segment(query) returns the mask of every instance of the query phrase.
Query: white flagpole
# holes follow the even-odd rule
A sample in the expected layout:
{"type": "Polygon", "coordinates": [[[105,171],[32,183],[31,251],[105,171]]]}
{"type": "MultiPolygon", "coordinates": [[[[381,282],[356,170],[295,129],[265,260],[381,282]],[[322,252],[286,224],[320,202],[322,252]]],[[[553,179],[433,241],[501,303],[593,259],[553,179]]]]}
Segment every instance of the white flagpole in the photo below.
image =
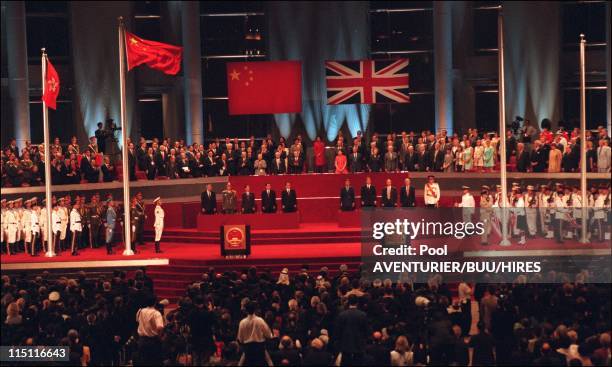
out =
{"type": "Polygon", "coordinates": [[[123,17],[119,17],[118,36],[118,42],[120,89],[120,111],[122,146],[122,162],[123,184],[124,229],[124,234],[125,249],[122,255],[134,255],[131,245],[131,232],[130,209],[129,165],[127,135],[127,123],[128,123],[126,110],[125,73],[125,60],[124,56],[125,50],[125,33],[123,17]]]}
{"type": "Polygon", "coordinates": [[[581,188],[582,208],[581,234],[580,243],[588,243],[587,233],[588,211],[587,184],[586,140],[586,91],[585,86],[586,82],[585,67],[585,51],[586,41],[583,33],[580,36],[580,50],[579,54],[580,58],[580,128],[581,132],[580,143],[581,188]]]}
{"type": "Polygon", "coordinates": [[[507,188],[506,146],[505,117],[505,85],[504,62],[504,44],[503,21],[503,13],[500,9],[498,16],[498,85],[499,111],[499,125],[500,147],[500,167],[501,193],[501,202],[499,203],[501,211],[501,216],[502,238],[500,244],[502,246],[508,246],[511,244],[508,238],[508,224],[509,220],[507,202],[508,201],[507,188]]]}
{"type": "MultiPolygon", "coordinates": [[[[52,205],[51,182],[51,169],[49,128],[48,113],[48,108],[44,100],[42,104],[43,112],[43,123],[44,145],[44,163],[45,185],[46,213],[47,212],[46,224],[47,240],[47,250],[44,255],[47,257],[55,257],[52,225],[52,205]]],[[[47,57],[45,48],[41,49],[42,90],[43,94],[46,88],[47,57]]]]}

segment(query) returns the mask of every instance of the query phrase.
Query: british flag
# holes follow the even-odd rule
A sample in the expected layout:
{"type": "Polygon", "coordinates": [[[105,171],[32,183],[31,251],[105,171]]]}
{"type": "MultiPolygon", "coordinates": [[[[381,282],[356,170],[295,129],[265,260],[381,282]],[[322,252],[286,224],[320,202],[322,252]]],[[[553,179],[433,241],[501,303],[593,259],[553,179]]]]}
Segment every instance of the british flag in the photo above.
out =
{"type": "Polygon", "coordinates": [[[409,75],[408,71],[409,59],[384,60],[335,61],[326,61],[327,105],[345,104],[405,103],[410,103],[409,88],[409,75]]]}

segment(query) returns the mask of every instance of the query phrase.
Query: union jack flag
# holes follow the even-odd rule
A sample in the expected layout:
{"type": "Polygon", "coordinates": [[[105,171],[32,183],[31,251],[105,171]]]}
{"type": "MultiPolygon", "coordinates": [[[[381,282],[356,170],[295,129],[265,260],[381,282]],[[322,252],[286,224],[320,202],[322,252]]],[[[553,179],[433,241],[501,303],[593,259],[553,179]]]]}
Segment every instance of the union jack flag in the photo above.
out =
{"type": "Polygon", "coordinates": [[[408,59],[397,59],[395,60],[371,60],[349,61],[326,61],[327,105],[346,104],[404,103],[410,103],[409,86],[408,59]]]}

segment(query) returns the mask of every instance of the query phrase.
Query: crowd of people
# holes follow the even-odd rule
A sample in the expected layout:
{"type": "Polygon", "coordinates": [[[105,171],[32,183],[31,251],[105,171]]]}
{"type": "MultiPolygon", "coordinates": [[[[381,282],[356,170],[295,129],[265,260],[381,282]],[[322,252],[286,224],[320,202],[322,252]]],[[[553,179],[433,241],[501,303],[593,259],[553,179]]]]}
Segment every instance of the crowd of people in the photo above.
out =
{"type": "MultiPolygon", "coordinates": [[[[87,203],[85,196],[76,196],[73,200],[69,194],[63,197],[52,196],[51,227],[51,239],[48,238],[47,224],[48,216],[45,199],[39,203],[37,196],[24,200],[20,198],[8,201],[2,198],[1,225],[0,229],[2,253],[9,255],[21,253],[37,256],[42,253],[47,256],[56,256],[66,252],[74,256],[78,255],[80,250],[87,248],[98,248],[104,243],[108,255],[115,253],[113,247],[118,242],[124,242],[123,233],[123,206],[116,204],[111,195],[107,195],[102,201],[99,193],[95,193],[87,203]]],[[[140,191],[130,200],[130,228],[132,250],[138,252],[137,246],[144,245],[143,235],[146,215],[145,210],[146,205],[140,191]]],[[[155,252],[162,252],[160,245],[164,224],[164,212],[161,197],[153,199],[154,211],[155,252]]]]}
{"type": "MultiPolygon", "coordinates": [[[[341,134],[328,148],[319,136],[312,144],[312,159],[307,158],[306,142],[298,134],[290,144],[282,136],[277,142],[269,135],[263,139],[216,139],[207,144],[186,144],[184,140],[154,139],[148,141],[142,136],[137,143],[128,142],[128,161],[130,181],[140,176],[149,179],[278,174],[298,174],[308,172],[389,172],[410,171],[433,172],[491,172],[499,167],[499,137],[497,133],[485,133],[476,129],[468,129],[467,134],[450,136],[443,130],[435,134],[429,131],[392,133],[383,138],[376,133],[366,138],[360,131],[349,144],[341,134]]],[[[519,134],[508,129],[506,138],[508,169],[522,172],[578,172],[580,164],[580,132],[577,128],[569,133],[562,128],[553,133],[546,126],[540,131],[527,122],[519,134]]],[[[116,152],[109,153],[109,148],[99,145],[98,141],[107,136],[97,131],[84,150],[74,136],[66,146],[56,137],[51,147],[51,180],[55,185],[115,181],[118,177],[116,152]]],[[[44,146],[27,143],[20,151],[14,138],[2,152],[2,187],[36,186],[44,183],[44,146]]],[[[587,172],[610,172],[611,162],[610,137],[603,126],[594,131],[587,130],[587,172]]]]}
{"type": "Polygon", "coordinates": [[[332,270],[326,267],[316,270],[305,266],[292,274],[285,268],[276,276],[269,270],[252,268],[232,272],[208,269],[196,283],[190,285],[173,310],[167,307],[169,301],[156,299],[154,283],[144,270],[137,270],[132,278],[118,269],[111,275],[92,279],[82,272],[73,279],[62,277],[54,280],[48,272],[35,276],[2,276],[2,345],[62,345],[70,347],[70,365],[214,365],[218,366],[259,365],[323,366],[344,365],[382,366],[441,365],[610,366],[610,284],[589,284],[587,274],[580,274],[580,279],[567,279],[561,274],[548,274],[537,283],[522,275],[513,283],[484,284],[476,283],[445,284],[440,276],[434,276],[426,283],[414,283],[409,280],[394,283],[390,279],[367,281],[344,265],[332,270]]]}

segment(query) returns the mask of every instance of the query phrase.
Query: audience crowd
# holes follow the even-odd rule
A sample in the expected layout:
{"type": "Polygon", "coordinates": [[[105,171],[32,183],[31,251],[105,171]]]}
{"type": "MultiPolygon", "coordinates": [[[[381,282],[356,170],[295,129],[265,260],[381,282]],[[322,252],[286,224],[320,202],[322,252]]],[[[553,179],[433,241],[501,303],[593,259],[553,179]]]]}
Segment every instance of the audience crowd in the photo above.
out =
{"type": "Polygon", "coordinates": [[[35,277],[2,276],[2,345],[70,345],[70,365],[115,365],[133,363],[137,365],[311,365],[315,366],[348,365],[439,365],[610,366],[610,284],[588,284],[589,275],[582,273],[572,281],[561,274],[551,273],[532,280],[520,275],[513,284],[445,284],[440,276],[433,276],[427,284],[413,283],[407,278],[395,283],[390,280],[367,281],[343,264],[339,270],[312,270],[306,265],[292,275],[286,268],[276,277],[267,269],[252,268],[234,272],[222,272],[211,268],[203,274],[200,281],[190,285],[175,307],[168,307],[168,300],[156,300],[152,279],[142,269],[129,276],[123,271],[92,279],[82,272],[73,279],[62,277],[55,279],[47,272],[35,277]]]}
{"type": "MultiPolygon", "coordinates": [[[[297,135],[291,144],[282,137],[276,142],[270,135],[260,141],[252,137],[247,140],[225,138],[224,142],[218,139],[206,144],[186,144],[184,140],[157,139],[147,140],[141,137],[137,143],[129,142],[129,174],[132,181],[139,177],[151,180],[161,178],[170,179],[213,176],[256,175],[315,172],[323,173],[419,171],[426,172],[489,172],[499,167],[499,137],[497,133],[485,133],[476,129],[468,129],[467,134],[450,136],[443,130],[435,134],[429,131],[392,133],[383,138],[376,133],[366,138],[360,131],[350,143],[340,134],[331,146],[326,147],[322,139],[317,137],[307,158],[307,149],[301,135],[297,135]]],[[[580,164],[580,132],[577,128],[569,132],[561,128],[554,133],[546,127],[540,131],[527,122],[518,134],[509,129],[506,137],[508,170],[523,172],[578,172],[580,164]]],[[[121,168],[117,152],[100,146],[94,135],[84,149],[74,136],[68,145],[56,138],[50,148],[52,158],[51,177],[53,184],[76,184],[84,182],[108,182],[117,180],[121,168]]],[[[20,151],[14,138],[2,152],[2,187],[36,186],[44,183],[44,146],[27,143],[20,151]]],[[[599,127],[595,132],[587,130],[587,172],[610,172],[611,162],[610,137],[606,128],[599,127]]]]}

